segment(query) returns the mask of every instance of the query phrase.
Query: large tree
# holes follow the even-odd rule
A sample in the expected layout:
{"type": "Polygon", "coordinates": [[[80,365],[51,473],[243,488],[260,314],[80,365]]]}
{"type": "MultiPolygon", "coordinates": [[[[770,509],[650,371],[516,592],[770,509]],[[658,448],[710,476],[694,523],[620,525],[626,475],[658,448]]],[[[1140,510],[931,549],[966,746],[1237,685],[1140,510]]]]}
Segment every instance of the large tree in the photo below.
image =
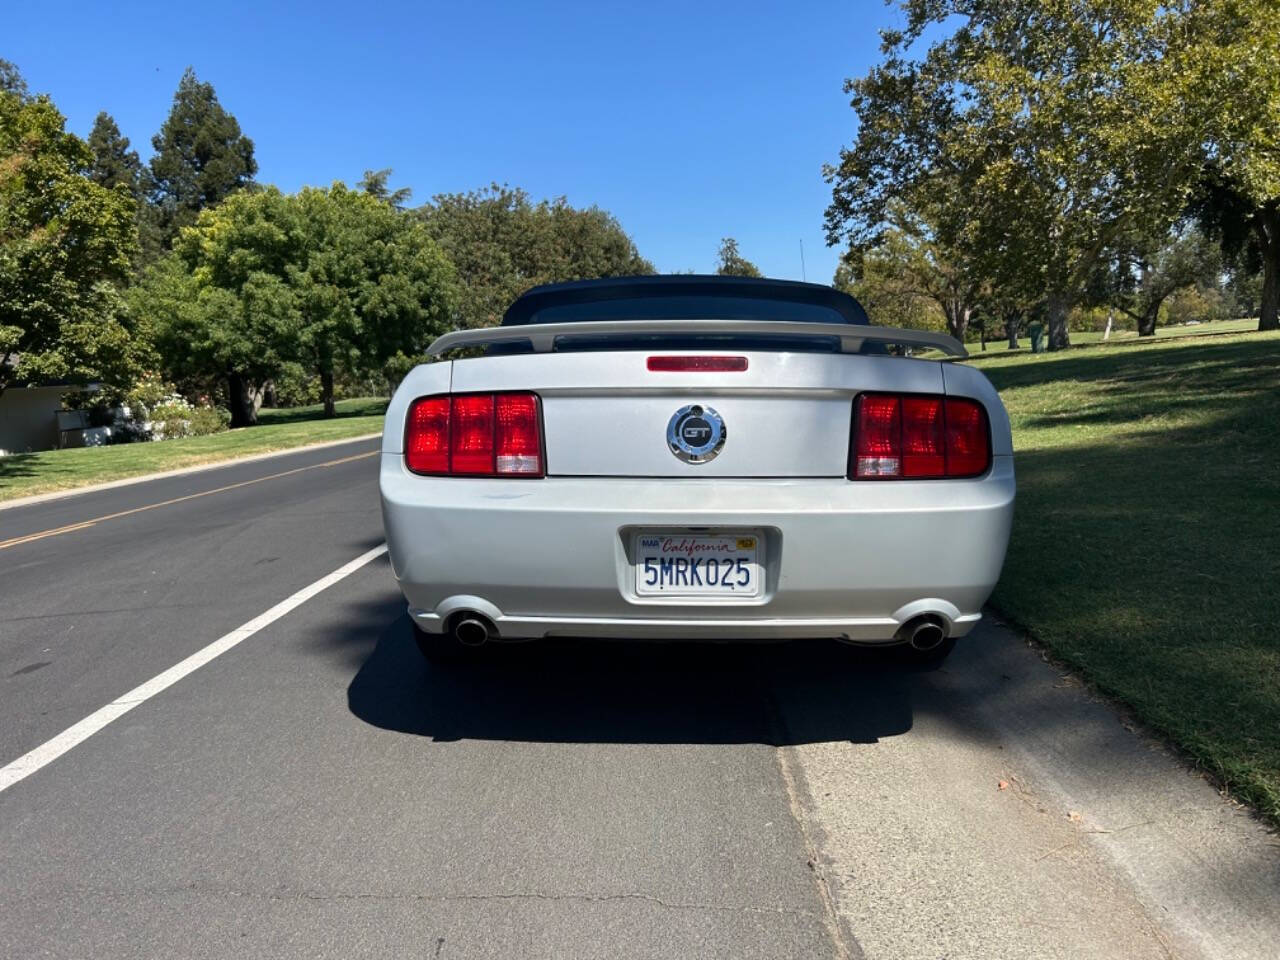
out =
{"type": "Polygon", "coordinates": [[[1067,319],[1123,230],[1158,234],[1175,220],[1196,174],[1198,151],[1175,97],[1163,53],[1178,36],[1179,7],[1152,0],[902,0],[906,27],[883,35],[884,60],[864,77],[845,84],[860,122],[855,142],[826,173],[834,191],[826,222],[828,241],[864,249],[879,243],[890,224],[889,205],[902,202],[909,209],[937,209],[937,240],[985,266],[991,275],[1033,285],[1048,312],[1051,347],[1068,345],[1067,319]]]}
{"type": "Polygon", "coordinates": [[[136,245],[134,204],[127,191],[107,189],[89,178],[93,154],[81,139],[65,131],[65,119],[46,97],[27,99],[15,93],[0,91],[0,394],[10,383],[52,379],[77,381],[104,380],[126,387],[137,349],[116,286],[125,280],[136,245]]]}
{"type": "Polygon", "coordinates": [[[96,182],[110,189],[122,184],[136,201],[142,200],[142,180],[143,168],[137,152],[130,147],[130,140],[122,135],[116,122],[110,114],[104,111],[98,114],[87,141],[92,157],[89,175],[96,182]]]}
{"type": "Polygon", "coordinates": [[[1215,286],[1222,271],[1222,260],[1219,253],[1202,232],[1184,228],[1159,242],[1137,238],[1126,244],[1119,244],[1115,258],[1105,273],[1100,297],[1136,321],[1138,336],[1154,336],[1161,309],[1167,300],[1177,292],[1191,286],[1215,286]]]}
{"type": "Polygon", "coordinates": [[[242,134],[237,119],[221,105],[211,84],[200,81],[189,67],[180,80],[169,115],[159,131],[152,139],[154,153],[150,161],[151,195],[159,243],[169,246],[182,227],[192,225],[202,209],[214,206],[249,184],[257,171],[253,141],[242,134]]]}
{"type": "Polygon", "coordinates": [[[327,416],[334,415],[334,375],[378,373],[399,354],[419,355],[434,337],[446,331],[457,308],[452,267],[420,223],[399,214],[382,201],[336,184],[330,189],[308,189],[289,197],[274,188],[236,194],[214,209],[203,212],[194,227],[182,232],[171,255],[150,270],[135,299],[139,312],[149,318],[168,373],[177,377],[214,377],[226,383],[234,426],[253,425],[263,384],[290,364],[299,364],[319,377],[327,416]]]}
{"type": "Polygon", "coordinates": [[[464,327],[488,326],[498,322],[508,305],[525,290],[539,284],[596,277],[653,274],[654,266],[642,256],[615,218],[597,207],[573,208],[564,198],[534,203],[524,190],[495,185],[483,190],[460,194],[441,194],[416,212],[456,267],[463,292],[457,322],[464,327]]]}
{"type": "Polygon", "coordinates": [[[873,323],[900,328],[942,330],[946,324],[936,300],[919,290],[910,269],[914,253],[899,235],[889,235],[879,247],[865,251],[849,250],[842,256],[833,278],[833,287],[853,295],[864,307],[873,323]]]}
{"type": "Polygon", "coordinates": [[[727,237],[722,239],[717,258],[716,274],[724,276],[762,277],[761,273],[754,263],[741,256],[736,238],[727,237]]]}
{"type": "Polygon", "coordinates": [[[454,269],[422,224],[401,215],[383,200],[336,184],[329,190],[306,188],[297,197],[303,231],[304,257],[290,277],[302,323],[298,347],[300,362],[319,375],[326,416],[334,416],[334,373],[374,373],[398,355],[421,354],[432,339],[448,330],[457,306],[454,269]]]}
{"type": "Polygon", "coordinates": [[[1202,0],[1190,4],[1184,38],[1173,59],[1179,83],[1178,100],[1183,110],[1196,119],[1202,128],[1203,176],[1190,206],[1204,229],[1221,242],[1228,258],[1263,276],[1258,329],[1280,329],[1280,31],[1275,0],[1202,0]]]}
{"type": "Polygon", "coordinates": [[[894,205],[887,213],[890,225],[877,244],[862,248],[852,247],[842,259],[865,293],[875,293],[874,299],[881,301],[894,294],[916,300],[923,298],[933,303],[944,319],[947,332],[963,342],[985,288],[982,273],[960,247],[946,245],[940,238],[940,232],[929,218],[929,212],[913,212],[900,205],[894,205]]]}

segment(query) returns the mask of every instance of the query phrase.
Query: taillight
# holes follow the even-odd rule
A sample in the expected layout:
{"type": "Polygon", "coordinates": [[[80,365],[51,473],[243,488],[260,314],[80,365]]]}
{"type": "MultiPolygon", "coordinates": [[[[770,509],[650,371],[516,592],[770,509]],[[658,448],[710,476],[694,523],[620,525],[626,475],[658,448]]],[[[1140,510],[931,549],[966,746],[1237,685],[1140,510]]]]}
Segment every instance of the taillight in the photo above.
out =
{"type": "Polygon", "coordinates": [[[720,356],[656,355],[647,358],[647,369],[652,372],[742,372],[748,370],[748,359],[744,356],[720,356]]]}
{"type": "Polygon", "coordinates": [[[450,439],[450,398],[446,396],[419,398],[410,407],[407,419],[404,451],[406,466],[415,473],[428,474],[443,474],[448,472],[450,439]]]}
{"type": "Polygon", "coordinates": [[[856,398],[854,405],[852,452],[849,477],[853,479],[956,478],[981,475],[990,467],[990,441],[986,413],[981,404],[973,400],[929,395],[863,394],[856,398]]]}
{"type": "Polygon", "coordinates": [[[495,472],[502,475],[542,475],[541,438],[538,398],[532,394],[505,394],[496,396],[496,421],[495,472]]]}
{"type": "Polygon", "coordinates": [[[420,398],[412,403],[407,416],[404,452],[406,468],[415,473],[433,475],[539,477],[544,476],[539,399],[531,393],[444,395],[420,398]]]}

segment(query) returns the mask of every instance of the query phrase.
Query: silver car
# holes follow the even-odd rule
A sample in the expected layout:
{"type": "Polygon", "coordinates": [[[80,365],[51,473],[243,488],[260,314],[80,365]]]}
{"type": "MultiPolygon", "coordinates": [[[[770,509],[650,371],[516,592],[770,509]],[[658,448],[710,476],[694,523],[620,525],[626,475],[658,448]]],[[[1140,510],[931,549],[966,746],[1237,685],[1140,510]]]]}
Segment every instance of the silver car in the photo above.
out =
{"type": "Polygon", "coordinates": [[[871,326],[856,300],[829,287],[783,281],[720,277],[672,276],[597,280],[538,287],[516,300],[498,327],[449,333],[430,346],[429,355],[455,357],[420,365],[403,380],[387,411],[379,476],[389,555],[426,657],[457,660],[487,642],[547,637],[757,640],[829,637],[860,644],[897,644],[910,659],[938,660],[977,623],[1004,561],[1015,495],[1010,425],[1002,403],[986,377],[972,366],[909,356],[930,351],[963,358],[964,346],[944,334],[871,326]]]}

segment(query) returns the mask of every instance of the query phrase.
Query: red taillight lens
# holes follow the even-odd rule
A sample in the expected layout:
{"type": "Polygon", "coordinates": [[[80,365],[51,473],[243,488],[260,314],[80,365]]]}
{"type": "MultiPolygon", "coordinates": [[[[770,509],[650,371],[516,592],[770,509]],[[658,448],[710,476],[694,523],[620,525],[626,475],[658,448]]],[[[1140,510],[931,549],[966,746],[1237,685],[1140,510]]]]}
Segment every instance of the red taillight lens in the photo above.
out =
{"type": "Polygon", "coordinates": [[[991,458],[988,425],[984,408],[975,400],[925,395],[862,394],[855,400],[850,479],[949,478],[976,476],[988,470],[991,458]]]}
{"type": "Polygon", "coordinates": [[[903,396],[902,401],[903,416],[902,423],[902,442],[903,446],[902,473],[903,477],[940,477],[946,475],[943,439],[943,406],[941,397],[915,396],[903,396]]]}
{"type": "Polygon", "coordinates": [[[411,472],[422,474],[447,474],[449,466],[450,401],[446,395],[416,399],[410,407],[407,418],[404,452],[406,465],[411,472]]]}
{"type": "Polygon", "coordinates": [[[901,447],[900,400],[898,396],[882,395],[861,395],[856,402],[855,450],[856,456],[854,475],[858,477],[901,476],[901,447]]]}
{"type": "Polygon", "coordinates": [[[654,372],[742,372],[748,370],[748,359],[743,356],[650,356],[647,360],[647,370],[654,372]]]}
{"type": "Polygon", "coordinates": [[[542,466],[540,424],[538,398],[532,394],[509,394],[496,396],[496,419],[495,472],[504,475],[508,474],[541,476],[543,472],[542,466]]]}
{"type": "Polygon", "coordinates": [[[991,461],[990,440],[986,414],[981,404],[973,400],[958,398],[948,398],[945,402],[947,476],[976,476],[986,471],[991,461]]]}
{"type": "Polygon", "coordinates": [[[539,398],[532,393],[505,393],[501,394],[466,394],[420,398],[411,405],[406,422],[405,461],[407,468],[414,473],[434,475],[542,477],[544,473],[539,398]]]}
{"type": "Polygon", "coordinates": [[[452,397],[451,424],[451,457],[450,472],[454,474],[484,475],[494,473],[494,395],[465,395],[452,397]]]}

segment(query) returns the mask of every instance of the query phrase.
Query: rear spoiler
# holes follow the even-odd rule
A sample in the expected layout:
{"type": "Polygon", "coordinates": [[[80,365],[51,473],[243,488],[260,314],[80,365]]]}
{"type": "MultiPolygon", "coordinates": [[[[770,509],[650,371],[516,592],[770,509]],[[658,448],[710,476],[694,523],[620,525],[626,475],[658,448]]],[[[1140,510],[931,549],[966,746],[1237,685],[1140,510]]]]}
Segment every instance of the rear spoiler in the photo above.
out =
{"type": "Polygon", "coordinates": [[[839,338],[841,353],[856,353],[868,342],[932,348],[954,357],[963,358],[969,356],[962,343],[949,335],[935,332],[863,325],[722,319],[677,319],[594,321],[519,325],[455,331],[439,337],[427,349],[427,356],[436,356],[453,349],[491,344],[530,342],[535,353],[553,352],[557,338],[587,336],[595,337],[649,335],[725,335],[839,338]]]}

